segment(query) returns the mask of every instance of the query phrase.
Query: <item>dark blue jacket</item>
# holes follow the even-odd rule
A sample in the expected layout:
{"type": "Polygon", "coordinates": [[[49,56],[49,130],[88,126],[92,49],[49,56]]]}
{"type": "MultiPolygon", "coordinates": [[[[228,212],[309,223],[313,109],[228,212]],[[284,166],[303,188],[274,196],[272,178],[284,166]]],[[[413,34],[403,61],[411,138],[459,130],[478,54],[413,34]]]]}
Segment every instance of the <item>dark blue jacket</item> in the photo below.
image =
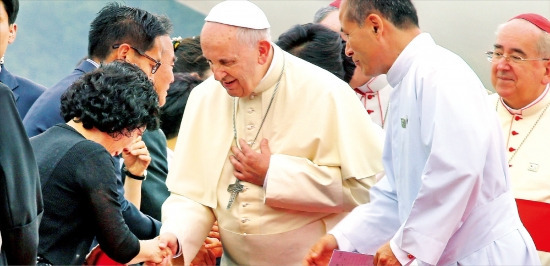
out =
{"type": "Polygon", "coordinates": [[[30,108],[33,104],[46,89],[46,87],[31,81],[25,78],[14,75],[12,75],[2,64],[0,74],[0,82],[4,83],[7,87],[11,89],[15,99],[16,105],[20,118],[23,119],[30,108]]]}
{"type": "Polygon", "coordinates": [[[60,99],[62,95],[74,81],[84,74],[97,68],[93,64],[85,60],[69,75],[64,78],[52,87],[46,90],[34,103],[27,113],[23,120],[24,127],[29,137],[32,137],[45,131],[49,128],[59,123],[65,123],[65,122],[60,113],[60,99]]]}

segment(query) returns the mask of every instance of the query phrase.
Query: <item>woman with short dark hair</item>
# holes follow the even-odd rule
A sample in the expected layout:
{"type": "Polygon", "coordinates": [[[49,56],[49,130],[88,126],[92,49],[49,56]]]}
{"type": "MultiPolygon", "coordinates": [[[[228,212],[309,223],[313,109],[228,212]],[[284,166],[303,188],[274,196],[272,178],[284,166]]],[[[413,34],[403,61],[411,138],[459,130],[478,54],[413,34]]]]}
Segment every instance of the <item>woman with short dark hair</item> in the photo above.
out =
{"type": "Polygon", "coordinates": [[[128,230],[121,213],[116,183],[115,164],[112,156],[123,154],[128,171],[136,176],[143,175],[150,162],[149,152],[140,138],[145,129],[157,130],[159,113],[158,98],[152,83],[145,73],[136,66],[125,62],[113,62],[83,76],[72,85],[61,97],[61,113],[67,123],[54,126],[38,136],[30,139],[39,168],[45,210],[39,231],[39,263],[74,265],[83,263],[95,236],[107,255],[118,262],[131,264],[143,261],[153,261],[160,262],[166,254],[160,247],[157,239],[141,241],[128,230]]]}

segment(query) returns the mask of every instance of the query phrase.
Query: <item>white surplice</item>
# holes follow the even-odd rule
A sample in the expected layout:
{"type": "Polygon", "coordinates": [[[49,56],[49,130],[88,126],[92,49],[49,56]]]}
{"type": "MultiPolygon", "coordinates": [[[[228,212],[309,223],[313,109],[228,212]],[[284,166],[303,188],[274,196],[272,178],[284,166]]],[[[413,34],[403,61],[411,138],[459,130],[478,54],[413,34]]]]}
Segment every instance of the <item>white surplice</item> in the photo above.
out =
{"type": "Polygon", "coordinates": [[[501,130],[495,113],[488,103],[486,91],[476,75],[462,59],[436,44],[428,33],[422,33],[412,40],[399,56],[387,74],[388,81],[394,89],[390,101],[390,120],[388,125],[384,150],[384,163],[386,176],[371,189],[371,202],[358,207],[330,232],[336,236],[340,248],[370,254],[376,253],[377,249],[389,241],[393,252],[402,264],[408,264],[414,256],[418,264],[449,265],[463,264],[478,265],[531,265],[540,263],[532,240],[519,220],[514,199],[511,193],[501,130]]]}

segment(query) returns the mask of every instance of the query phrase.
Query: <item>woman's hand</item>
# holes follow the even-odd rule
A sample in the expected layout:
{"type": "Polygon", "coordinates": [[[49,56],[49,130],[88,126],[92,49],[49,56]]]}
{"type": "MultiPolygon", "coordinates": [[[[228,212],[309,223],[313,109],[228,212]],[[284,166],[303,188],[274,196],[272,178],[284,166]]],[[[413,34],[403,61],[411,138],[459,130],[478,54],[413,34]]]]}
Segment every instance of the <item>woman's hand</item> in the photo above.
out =
{"type": "Polygon", "coordinates": [[[148,150],[144,142],[142,141],[142,137],[138,136],[135,140],[129,147],[124,149],[122,153],[122,156],[124,160],[124,164],[127,170],[131,173],[137,176],[142,176],[149,165],[151,161],[151,158],[148,150]]]}
{"type": "Polygon", "coordinates": [[[140,251],[138,255],[126,264],[134,264],[146,261],[148,265],[168,265],[172,259],[173,255],[171,248],[165,243],[161,241],[159,237],[149,240],[140,240],[140,251]]]}

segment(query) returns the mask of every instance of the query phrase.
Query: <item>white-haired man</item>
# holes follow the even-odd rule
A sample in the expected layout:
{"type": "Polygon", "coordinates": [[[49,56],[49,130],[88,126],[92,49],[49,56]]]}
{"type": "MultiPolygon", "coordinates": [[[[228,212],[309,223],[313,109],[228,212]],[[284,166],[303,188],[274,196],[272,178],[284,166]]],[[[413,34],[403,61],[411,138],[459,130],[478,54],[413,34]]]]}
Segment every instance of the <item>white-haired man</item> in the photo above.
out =
{"type": "Polygon", "coordinates": [[[249,1],[225,1],[215,6],[206,18],[201,34],[201,44],[204,56],[210,64],[214,76],[206,80],[191,93],[176,146],[175,159],[179,164],[170,169],[167,185],[172,194],[163,204],[161,238],[174,248],[180,247],[186,264],[190,262],[208,234],[213,222],[217,219],[224,251],[221,263],[244,265],[298,265],[312,243],[356,206],[369,200],[369,189],[375,182],[375,175],[382,171],[380,130],[370,119],[346,83],[324,70],[284,52],[270,41],[268,21],[261,9],[249,1]]]}
{"type": "MultiPolygon", "coordinates": [[[[500,25],[492,51],[487,52],[488,59],[492,62],[491,67],[492,83],[497,93],[491,96],[492,106],[498,113],[505,136],[508,164],[511,180],[511,187],[517,202],[522,221],[535,241],[538,250],[550,250],[549,230],[546,222],[550,214],[550,170],[545,167],[550,149],[550,143],[547,139],[550,128],[550,96],[548,96],[550,77],[550,21],[538,14],[521,14],[500,25]],[[536,207],[532,210],[529,206],[536,207]]],[[[543,265],[550,265],[550,252],[539,252],[539,256],[543,265]]]]}

